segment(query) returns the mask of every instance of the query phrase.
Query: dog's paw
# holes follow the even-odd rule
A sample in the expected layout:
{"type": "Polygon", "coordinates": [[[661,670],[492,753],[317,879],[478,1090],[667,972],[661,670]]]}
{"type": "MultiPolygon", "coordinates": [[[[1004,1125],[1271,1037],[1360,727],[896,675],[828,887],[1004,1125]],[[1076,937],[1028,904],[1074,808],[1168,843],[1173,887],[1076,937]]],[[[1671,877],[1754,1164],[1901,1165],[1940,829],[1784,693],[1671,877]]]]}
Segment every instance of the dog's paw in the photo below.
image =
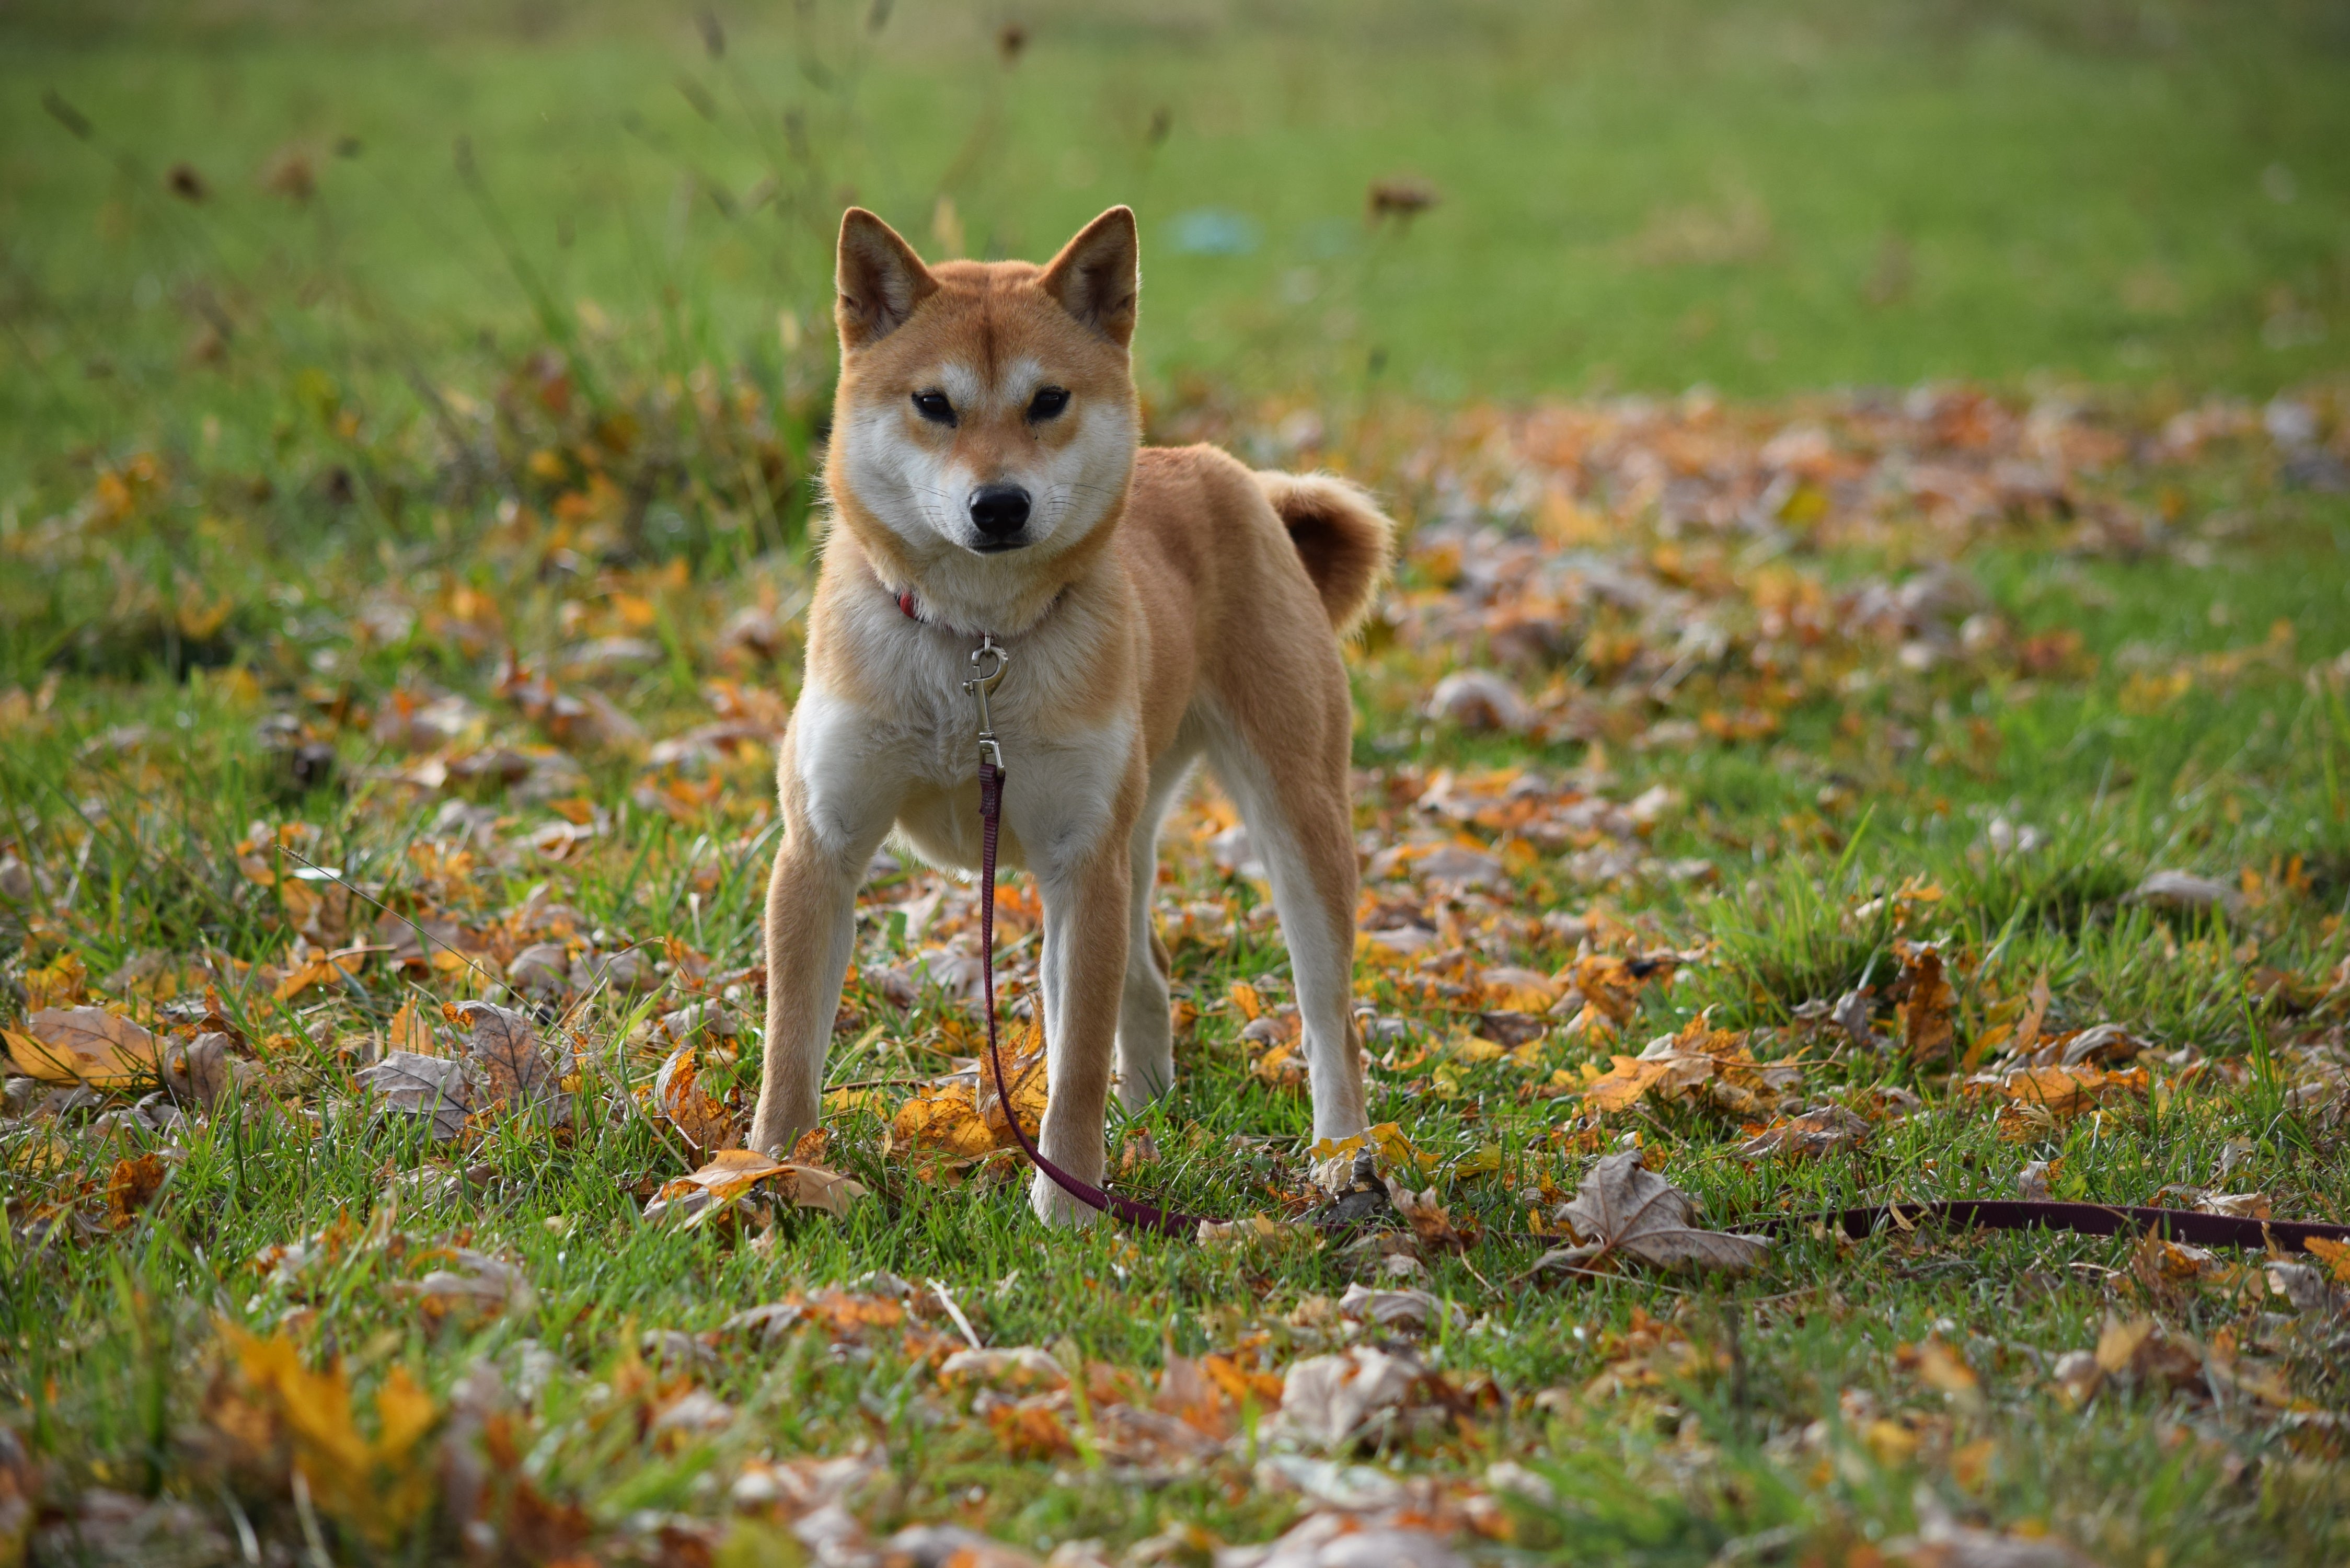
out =
{"type": "Polygon", "coordinates": [[[1030,1199],[1031,1208],[1042,1221],[1055,1228],[1073,1228],[1091,1225],[1102,1217],[1099,1210],[1066,1192],[1040,1170],[1033,1174],[1030,1199]]]}

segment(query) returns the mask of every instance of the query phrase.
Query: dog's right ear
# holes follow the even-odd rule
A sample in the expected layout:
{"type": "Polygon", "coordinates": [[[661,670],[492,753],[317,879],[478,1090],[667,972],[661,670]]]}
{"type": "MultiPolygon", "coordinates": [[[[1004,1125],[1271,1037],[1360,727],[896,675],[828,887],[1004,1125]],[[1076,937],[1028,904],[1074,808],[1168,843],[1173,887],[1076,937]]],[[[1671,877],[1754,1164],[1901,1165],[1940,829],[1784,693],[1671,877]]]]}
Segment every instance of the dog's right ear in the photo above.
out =
{"type": "Polygon", "coordinates": [[[914,250],[883,220],[865,209],[852,207],[844,213],[839,237],[837,269],[837,326],[845,352],[868,347],[904,323],[922,301],[939,286],[914,250]]]}

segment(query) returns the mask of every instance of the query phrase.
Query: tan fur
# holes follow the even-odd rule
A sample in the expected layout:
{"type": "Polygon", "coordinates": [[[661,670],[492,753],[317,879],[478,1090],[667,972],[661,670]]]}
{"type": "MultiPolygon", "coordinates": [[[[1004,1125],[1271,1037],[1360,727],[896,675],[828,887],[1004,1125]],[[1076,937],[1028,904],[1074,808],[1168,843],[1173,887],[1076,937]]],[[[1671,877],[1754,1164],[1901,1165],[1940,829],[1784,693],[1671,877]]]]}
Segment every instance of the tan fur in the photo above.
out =
{"type": "Polygon", "coordinates": [[[1255,476],[1292,540],[1326,604],[1333,627],[1342,638],[1351,633],[1369,609],[1377,588],[1388,573],[1392,545],[1392,525],[1363,488],[1336,475],[1320,472],[1303,475],[1274,471],[1258,471],[1255,476]]]}
{"type": "MultiPolygon", "coordinates": [[[[1137,1104],[1171,1081],[1166,959],[1148,919],[1158,825],[1195,763],[1204,758],[1234,798],[1266,858],[1296,972],[1318,1136],[1351,1134],[1365,1126],[1363,1089],[1347,997],[1357,872],[1347,794],[1352,705],[1336,635],[1366,611],[1387,565],[1390,525],[1359,488],[1330,476],[1254,473],[1215,448],[1142,449],[1128,354],[1137,299],[1133,218],[1121,207],[1101,216],[1047,265],[955,263],[927,269],[880,220],[853,210],[844,220],[840,253],[841,380],[827,475],[834,512],[809,623],[807,681],[778,758],[784,829],[767,903],[768,1029],[753,1147],[779,1148],[816,1121],[823,1060],[852,942],[855,888],[885,833],[941,866],[975,869],[979,845],[975,712],[958,687],[983,631],[1011,652],[992,707],[1007,768],[1002,861],[1035,871],[1045,907],[1043,965],[1050,1101],[1039,1142],[1049,1158],[1097,1181],[1114,1039],[1123,1096],[1137,1104]],[[961,505],[973,485],[1022,483],[1035,498],[1036,543],[1004,554],[980,554],[961,505]],[[952,426],[922,418],[915,395],[954,387],[952,426]],[[1043,386],[1067,389],[1067,413],[1039,419],[1033,398],[1043,386]],[[925,618],[910,621],[895,601],[910,589],[925,618]]],[[[1089,1218],[1040,1177],[1033,1199],[1049,1219],[1089,1218]]]]}

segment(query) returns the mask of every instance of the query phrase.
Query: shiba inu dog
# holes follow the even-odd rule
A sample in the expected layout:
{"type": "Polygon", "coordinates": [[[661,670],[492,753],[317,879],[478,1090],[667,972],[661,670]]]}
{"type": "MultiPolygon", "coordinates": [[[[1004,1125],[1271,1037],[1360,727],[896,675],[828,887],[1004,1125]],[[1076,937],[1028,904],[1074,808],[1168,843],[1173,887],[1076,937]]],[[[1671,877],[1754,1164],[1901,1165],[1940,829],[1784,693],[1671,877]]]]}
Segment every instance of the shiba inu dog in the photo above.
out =
{"type": "MultiPolygon", "coordinates": [[[[1131,211],[1118,206],[1091,223],[1049,263],[925,263],[878,216],[851,209],[839,231],[837,314],[842,365],[826,472],[832,513],[809,619],[806,679],[778,756],[782,834],[765,909],[768,1018],[753,1147],[777,1151],[818,1120],[823,1064],[853,943],[855,891],[886,836],[939,867],[969,871],[980,863],[979,759],[969,655],[987,638],[1009,656],[991,704],[1004,765],[1001,859],[1034,873],[1045,911],[1040,974],[1049,1097],[1038,1144],[1048,1160],[1098,1184],[1114,1048],[1121,1099],[1138,1106],[1172,1084],[1168,956],[1149,922],[1159,826],[1194,766],[1204,760],[1236,805],[1265,865],[1292,961],[1317,1138],[1363,1132],[1366,1097],[1349,1005],[1357,872],[1348,801],[1351,702],[1338,641],[1365,613],[1388,564],[1392,525],[1358,488],[1335,477],[1253,472],[1216,448],[1144,449],[1129,355],[1138,306],[1138,236],[1131,211]]],[[[1091,1216],[1038,1171],[1031,1201],[1048,1220],[1091,1216]]]]}

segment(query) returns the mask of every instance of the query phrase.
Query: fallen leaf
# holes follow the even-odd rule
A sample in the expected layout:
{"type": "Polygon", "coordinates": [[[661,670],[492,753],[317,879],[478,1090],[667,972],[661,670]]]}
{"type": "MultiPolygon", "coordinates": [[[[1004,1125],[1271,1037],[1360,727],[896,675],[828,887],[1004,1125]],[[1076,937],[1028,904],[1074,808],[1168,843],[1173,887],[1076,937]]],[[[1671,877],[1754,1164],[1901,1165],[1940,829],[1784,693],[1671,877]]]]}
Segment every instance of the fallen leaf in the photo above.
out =
{"type": "Polygon", "coordinates": [[[1350,1511],[1335,1511],[1311,1512],[1275,1541],[1264,1546],[1217,1549],[1212,1557],[1218,1568],[1355,1568],[1375,1564],[1381,1568],[1468,1568],[1468,1562],[1434,1532],[1418,1527],[1410,1516],[1393,1521],[1361,1518],[1350,1511]]]}
{"type": "Polygon", "coordinates": [[[568,1069],[570,1052],[567,1043],[554,1055],[539,1049],[533,1023],[524,1013],[477,1000],[443,1004],[444,1017],[467,1033],[466,1054],[483,1074],[482,1109],[503,1106],[512,1112],[554,1101],[560,1089],[560,1079],[568,1069]]]}
{"type": "Polygon", "coordinates": [[[1424,1332],[1433,1324],[1450,1320],[1458,1324],[1466,1319],[1461,1308],[1420,1289],[1372,1289],[1357,1283],[1351,1285],[1336,1303],[1340,1316],[1375,1326],[1424,1332]]]}
{"type": "MultiPolygon", "coordinates": [[[[1494,1012],[1535,1014],[1544,1013],[1560,999],[1561,988],[1548,977],[1534,971],[1505,966],[1484,970],[1480,981],[1485,1006],[1494,1012]]],[[[1537,1033],[1541,1027],[1538,1022],[1529,1017],[1527,1023],[1537,1033]]]]}
{"type": "Polygon", "coordinates": [[[228,1323],[221,1331],[230,1351],[234,1376],[213,1387],[203,1405],[203,1417],[231,1452],[255,1467],[275,1463],[282,1485],[287,1455],[325,1515],[356,1528],[380,1547],[402,1534],[434,1498],[438,1448],[421,1441],[440,1419],[431,1397],[403,1366],[387,1372],[374,1397],[378,1436],[371,1441],[358,1428],[348,1381],[339,1361],[316,1373],[303,1366],[299,1348],[283,1331],[265,1341],[228,1323]]]}
{"type": "Polygon", "coordinates": [[[1062,1388],[1069,1384],[1068,1371],[1049,1352],[1033,1345],[1009,1347],[967,1348],[951,1354],[938,1366],[938,1379],[949,1387],[969,1384],[1019,1391],[1062,1388]]]}
{"type": "Polygon", "coordinates": [[[712,1096],[703,1085],[697,1061],[697,1044],[681,1044],[664,1060],[652,1083],[652,1105],[660,1116],[672,1126],[691,1147],[701,1152],[723,1147],[734,1141],[739,1116],[729,1099],[712,1096]]]}
{"type": "Polygon", "coordinates": [[[854,1199],[866,1194],[867,1189],[854,1179],[821,1167],[777,1160],[745,1148],[721,1149],[700,1169],[664,1184],[644,1210],[648,1220],[669,1216],[681,1219],[689,1228],[700,1225],[764,1184],[793,1207],[814,1209],[842,1218],[854,1199]]]}
{"type": "Polygon", "coordinates": [[[463,1064],[454,1059],[397,1050],[389,1052],[380,1061],[354,1075],[354,1081],[376,1093],[387,1110],[431,1118],[432,1137],[443,1142],[461,1136],[470,1105],[463,1064]]]}
{"type": "Polygon", "coordinates": [[[1358,1346],[1342,1354],[1312,1357],[1295,1362],[1284,1375],[1279,1420],[1283,1427],[1302,1440],[1334,1448],[1357,1439],[1404,1405],[1422,1375],[1418,1362],[1374,1348],[1358,1346]]]}
{"type": "Polygon", "coordinates": [[[2174,869],[2162,869],[2150,872],[2127,897],[2133,901],[2191,911],[2216,907],[2231,915],[2241,912],[2245,900],[2242,893],[2230,883],[2174,869]]]}
{"type": "MultiPolygon", "coordinates": [[[[1595,1111],[1610,1112],[1628,1109],[1674,1069],[1675,1064],[1668,1060],[1644,1060],[1618,1054],[1611,1057],[1611,1069],[1583,1090],[1586,1102],[1595,1111]]],[[[1711,1063],[1704,1069],[1711,1072],[1711,1063]]]]}
{"type": "Polygon", "coordinates": [[[925,1089],[900,1106],[892,1119],[889,1130],[891,1148],[916,1149],[965,1158],[975,1158],[991,1153],[999,1147],[996,1136],[979,1113],[972,1085],[951,1083],[925,1089]]]}
{"type": "Polygon", "coordinates": [[[321,948],[297,942],[297,953],[304,955],[287,964],[287,973],[272,992],[276,1001],[287,1001],[314,986],[336,983],[359,971],[369,953],[384,950],[378,944],[367,944],[330,952],[321,948]]]}
{"type": "Polygon", "coordinates": [[[112,1229],[122,1230],[134,1223],[140,1212],[151,1203],[165,1179],[167,1172],[161,1157],[151,1151],[116,1163],[107,1187],[108,1222],[112,1229]]]}
{"type": "Polygon", "coordinates": [[[2128,1369],[2139,1351],[2155,1331],[2152,1318],[2144,1316],[2130,1320],[2108,1319],[2094,1353],[2096,1367],[2108,1376],[2128,1369]]]}
{"type": "Polygon", "coordinates": [[[1871,1132],[1868,1122],[1845,1106],[1830,1104],[1774,1124],[1740,1146],[1735,1154],[1748,1163],[1773,1157],[1814,1158],[1859,1145],[1871,1132]]]}
{"type": "Polygon", "coordinates": [[[50,1084],[85,1084],[94,1088],[120,1087],[154,1080],[158,1075],[158,1050],[154,1034],[136,1022],[92,1005],[67,1009],[47,1008],[33,1012],[26,1021],[27,1033],[5,1032],[11,1069],[50,1084]]]}
{"type": "Polygon", "coordinates": [[[1756,1267],[1767,1257],[1770,1242],[1766,1238],[1714,1231],[1694,1227],[1688,1197],[1641,1165],[1638,1151],[1627,1151],[1600,1158],[1565,1210],[1578,1236],[1600,1244],[1600,1254],[1620,1251],[1646,1262],[1667,1267],[1691,1266],[1740,1272],[1756,1267]]]}
{"type": "MultiPolygon", "coordinates": [[[[1010,1090],[1011,1110],[1032,1138],[1040,1135],[1048,1102],[1047,1058],[1041,1028],[1035,1020],[1023,1021],[999,1046],[1003,1079],[1010,1090]]],[[[1002,1097],[998,1096],[994,1067],[986,1057],[983,1045],[978,1066],[978,1086],[974,1100],[978,1114],[999,1147],[1017,1147],[1018,1141],[1002,1097]]]]}
{"type": "Polygon", "coordinates": [[[431,1271],[416,1281],[394,1281],[390,1287],[394,1293],[413,1297],[429,1311],[442,1313],[468,1308],[495,1314],[510,1308],[521,1314],[530,1311],[536,1302],[536,1293],[518,1266],[473,1249],[457,1248],[442,1253],[454,1267],[431,1271]]]}
{"type": "Polygon", "coordinates": [[[1926,1520],[1917,1539],[1888,1542],[1887,1553],[1917,1568],[2098,1568],[2098,1564],[2064,1542],[2052,1536],[1998,1533],[1961,1526],[1938,1515],[1926,1520]]]}
{"type": "Polygon", "coordinates": [[[234,1072],[228,1053],[233,1041],[225,1033],[211,1032],[199,1034],[186,1045],[168,1044],[163,1049],[162,1085],[180,1103],[212,1108],[234,1079],[234,1072]]]}
{"type": "Polygon", "coordinates": [[[1918,1347],[1916,1369],[1920,1379],[1929,1386],[1962,1403],[1976,1404],[1981,1401],[1980,1379],[1959,1352],[1936,1336],[1918,1347]]]}
{"type": "Polygon", "coordinates": [[[2309,1253],[2320,1260],[2330,1272],[2337,1283],[2350,1285],[2350,1241],[2335,1241],[2320,1237],[2308,1237],[2303,1244],[2309,1253]]]}
{"type": "Polygon", "coordinates": [[[1898,983],[1906,998],[1896,1009],[1901,1022],[1903,1052],[1912,1064],[1930,1064],[1949,1054],[1956,1039],[1952,1014],[1957,996],[1946,978],[1939,950],[1930,943],[1917,946],[1905,954],[1903,972],[1898,983]]]}

